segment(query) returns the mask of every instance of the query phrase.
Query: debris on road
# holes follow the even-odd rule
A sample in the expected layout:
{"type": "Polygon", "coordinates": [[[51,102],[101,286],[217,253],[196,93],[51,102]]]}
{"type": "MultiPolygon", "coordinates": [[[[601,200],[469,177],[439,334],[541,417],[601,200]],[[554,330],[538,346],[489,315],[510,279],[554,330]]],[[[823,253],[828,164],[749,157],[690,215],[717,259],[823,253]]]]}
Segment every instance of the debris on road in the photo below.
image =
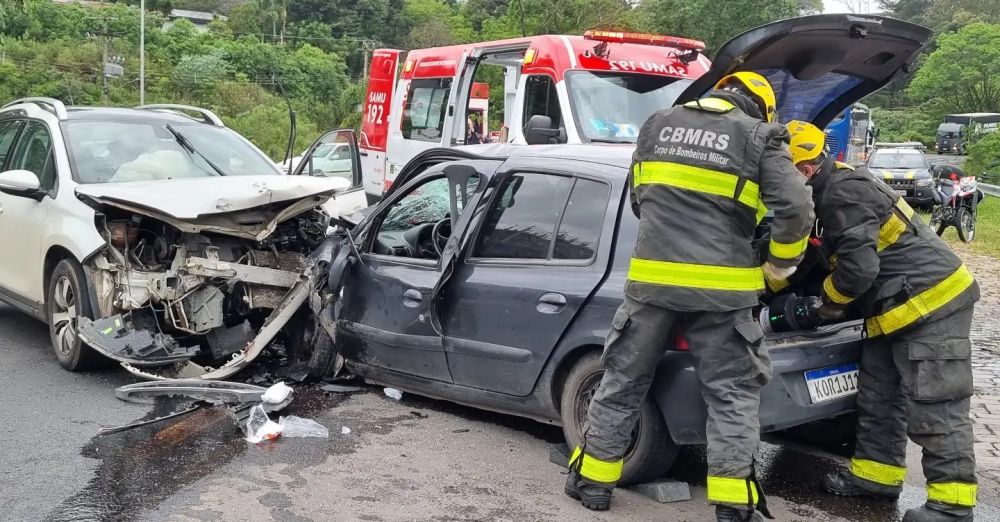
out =
{"type": "Polygon", "coordinates": [[[99,428],[97,436],[107,435],[157,423],[166,420],[178,417],[195,411],[202,407],[202,404],[198,403],[186,409],[156,418],[139,421],[125,425],[113,427],[99,428]]]}
{"type": "Polygon", "coordinates": [[[634,491],[662,503],[667,503],[691,500],[690,486],[685,482],[669,480],[658,480],[656,481],[637,485],[630,488],[634,491]]]}
{"type": "Polygon", "coordinates": [[[462,433],[467,433],[471,431],[468,429],[455,429],[457,430],[453,430],[452,433],[457,433],[455,434],[462,433]]]}
{"type": "Polygon", "coordinates": [[[251,410],[250,415],[245,425],[244,433],[247,435],[246,440],[254,444],[269,440],[277,439],[282,433],[283,428],[281,425],[270,420],[262,405],[256,405],[251,410]]]}
{"type": "Polygon", "coordinates": [[[295,416],[281,416],[278,423],[282,428],[281,435],[285,437],[306,437],[329,438],[329,430],[321,424],[315,421],[295,416]]]}
{"type": "Polygon", "coordinates": [[[352,431],[351,429],[345,426],[343,426],[341,430],[341,434],[343,435],[347,435],[351,433],[352,431]]]}
{"type": "Polygon", "coordinates": [[[557,444],[550,447],[549,460],[551,463],[559,465],[560,467],[568,469],[568,464],[570,456],[570,452],[568,446],[564,443],[557,444]]]}
{"type": "Polygon", "coordinates": [[[260,400],[265,403],[272,404],[279,404],[285,402],[290,397],[294,390],[282,382],[278,382],[270,387],[261,395],[260,400]]]}
{"type": "Polygon", "coordinates": [[[243,403],[260,402],[267,389],[262,387],[249,384],[220,381],[208,381],[197,379],[175,379],[154,381],[137,383],[120,387],[115,390],[116,397],[127,402],[148,402],[159,396],[180,396],[217,403],[243,403]]]}
{"type": "Polygon", "coordinates": [[[427,418],[429,415],[418,411],[412,410],[410,412],[414,417],[419,418],[427,418]]]}
{"type": "Polygon", "coordinates": [[[393,388],[386,387],[384,390],[384,395],[395,400],[401,400],[403,396],[403,392],[397,389],[393,388]]]}
{"type": "Polygon", "coordinates": [[[344,394],[356,393],[365,391],[365,388],[360,386],[343,385],[333,384],[325,384],[320,386],[321,390],[333,393],[346,393],[344,394]]]}

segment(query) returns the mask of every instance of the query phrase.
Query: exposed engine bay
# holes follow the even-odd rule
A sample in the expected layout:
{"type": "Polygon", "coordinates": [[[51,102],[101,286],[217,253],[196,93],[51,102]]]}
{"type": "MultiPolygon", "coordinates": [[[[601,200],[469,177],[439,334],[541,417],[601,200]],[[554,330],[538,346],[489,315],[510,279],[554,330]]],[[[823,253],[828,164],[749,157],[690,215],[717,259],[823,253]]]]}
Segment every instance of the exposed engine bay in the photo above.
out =
{"type": "Polygon", "coordinates": [[[247,228],[234,227],[232,233],[221,233],[222,226],[208,224],[204,229],[183,231],[168,217],[152,217],[153,212],[137,212],[122,205],[99,205],[95,218],[95,226],[107,242],[106,247],[88,260],[84,268],[95,292],[93,307],[96,319],[80,319],[79,335],[86,344],[111,359],[119,361],[134,374],[150,379],[184,377],[223,378],[233,374],[257,355],[280,332],[314,287],[314,263],[308,255],[318,249],[327,235],[329,218],[314,205],[280,222],[283,212],[256,208],[233,213],[228,220],[247,228]],[[274,221],[257,233],[270,217],[274,221]]]}

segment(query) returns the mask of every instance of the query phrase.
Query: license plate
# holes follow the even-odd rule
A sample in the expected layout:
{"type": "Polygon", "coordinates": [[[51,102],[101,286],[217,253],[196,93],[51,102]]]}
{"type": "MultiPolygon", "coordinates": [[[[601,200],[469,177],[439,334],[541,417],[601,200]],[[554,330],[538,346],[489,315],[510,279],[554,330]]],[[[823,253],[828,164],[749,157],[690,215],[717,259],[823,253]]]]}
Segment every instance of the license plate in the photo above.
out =
{"type": "Polygon", "coordinates": [[[895,191],[898,195],[902,196],[906,196],[907,194],[907,190],[900,189],[896,189],[895,191]]]}
{"type": "Polygon", "coordinates": [[[821,403],[842,397],[856,394],[858,390],[858,363],[850,363],[843,365],[812,370],[804,372],[805,379],[812,403],[821,403]]]}

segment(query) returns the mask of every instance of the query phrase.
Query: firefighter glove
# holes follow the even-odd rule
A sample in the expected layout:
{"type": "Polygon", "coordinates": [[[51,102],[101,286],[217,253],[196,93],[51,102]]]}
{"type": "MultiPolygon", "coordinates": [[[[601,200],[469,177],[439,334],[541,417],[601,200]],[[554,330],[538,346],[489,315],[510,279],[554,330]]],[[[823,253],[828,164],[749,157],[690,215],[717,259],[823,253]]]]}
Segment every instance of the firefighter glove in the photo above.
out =
{"type": "Polygon", "coordinates": [[[794,266],[790,267],[778,267],[774,265],[769,261],[764,263],[763,268],[764,274],[767,280],[772,281],[780,281],[785,280],[795,273],[797,267],[794,266]]]}

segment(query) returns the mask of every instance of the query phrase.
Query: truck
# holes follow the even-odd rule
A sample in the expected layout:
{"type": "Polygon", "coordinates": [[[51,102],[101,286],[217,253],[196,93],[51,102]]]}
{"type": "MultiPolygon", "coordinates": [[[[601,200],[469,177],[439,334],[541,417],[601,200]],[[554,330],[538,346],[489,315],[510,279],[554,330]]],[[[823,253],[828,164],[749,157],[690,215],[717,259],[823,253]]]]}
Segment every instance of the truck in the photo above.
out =
{"type": "Polygon", "coordinates": [[[825,129],[827,146],[831,154],[836,160],[853,165],[863,164],[874,148],[876,135],[874,123],[871,117],[871,111],[865,104],[856,103],[838,115],[825,129]]]}
{"type": "Polygon", "coordinates": [[[936,150],[938,154],[948,152],[961,155],[965,153],[968,145],[984,134],[995,132],[1000,124],[1000,113],[986,113],[980,112],[976,113],[950,114],[945,115],[943,122],[937,127],[936,142],[936,150]]]}
{"type": "Polygon", "coordinates": [[[656,110],[672,106],[678,95],[711,66],[701,41],[678,37],[641,33],[592,30],[582,35],[546,35],[415,50],[377,49],[372,56],[359,141],[364,189],[369,203],[377,202],[391,185],[401,167],[420,152],[435,147],[465,145],[472,136],[512,144],[634,143],[640,126],[656,110]],[[486,126],[491,112],[496,112],[495,131],[486,126]],[[493,109],[483,103],[484,97],[493,99],[493,109]],[[476,126],[477,132],[469,132],[468,125],[476,126]],[[479,86],[491,79],[493,85],[479,86]]]}

